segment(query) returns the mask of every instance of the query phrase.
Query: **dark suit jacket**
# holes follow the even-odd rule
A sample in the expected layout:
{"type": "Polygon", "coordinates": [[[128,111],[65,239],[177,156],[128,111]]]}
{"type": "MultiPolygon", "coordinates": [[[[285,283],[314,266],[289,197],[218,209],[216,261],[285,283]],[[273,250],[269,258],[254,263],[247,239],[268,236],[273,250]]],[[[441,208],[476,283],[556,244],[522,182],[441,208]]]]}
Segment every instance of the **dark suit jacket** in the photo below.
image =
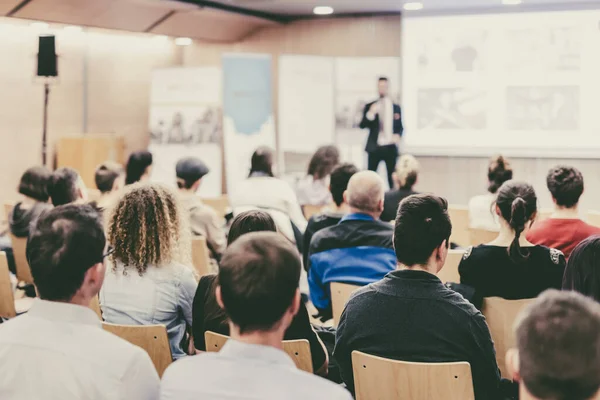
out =
{"type": "MultiPolygon", "coordinates": [[[[359,127],[362,129],[369,129],[369,135],[365,150],[368,152],[372,152],[376,150],[378,146],[377,142],[379,134],[379,114],[376,114],[375,119],[371,122],[367,117],[368,109],[379,100],[366,104],[363,113],[363,117],[359,127]]],[[[394,116],[393,127],[393,133],[402,136],[403,128],[401,112],[401,107],[397,104],[393,104],[393,112],[394,116]]]]}

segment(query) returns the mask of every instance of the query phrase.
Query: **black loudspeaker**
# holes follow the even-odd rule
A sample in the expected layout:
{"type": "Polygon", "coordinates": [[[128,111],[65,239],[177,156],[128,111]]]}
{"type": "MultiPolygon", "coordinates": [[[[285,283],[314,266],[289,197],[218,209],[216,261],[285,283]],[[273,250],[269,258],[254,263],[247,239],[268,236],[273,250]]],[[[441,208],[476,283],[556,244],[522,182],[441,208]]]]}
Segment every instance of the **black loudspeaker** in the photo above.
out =
{"type": "Polygon", "coordinates": [[[57,65],[57,58],[55,50],[55,36],[39,36],[39,47],[37,69],[37,76],[48,77],[54,77],[58,76],[57,65]]]}

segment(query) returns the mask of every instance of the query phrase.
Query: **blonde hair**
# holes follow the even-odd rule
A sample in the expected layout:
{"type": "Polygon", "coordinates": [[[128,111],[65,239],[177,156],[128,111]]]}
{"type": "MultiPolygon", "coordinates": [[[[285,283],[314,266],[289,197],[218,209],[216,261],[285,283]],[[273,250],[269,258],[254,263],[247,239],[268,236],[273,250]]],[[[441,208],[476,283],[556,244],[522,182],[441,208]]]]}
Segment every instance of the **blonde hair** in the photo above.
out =
{"type": "Polygon", "coordinates": [[[416,182],[420,168],[420,164],[419,163],[414,156],[406,154],[407,155],[402,155],[396,165],[396,173],[398,182],[401,188],[406,188],[410,189],[416,182]]]}
{"type": "Polygon", "coordinates": [[[175,261],[191,266],[191,241],[190,230],[184,218],[176,194],[162,185],[142,183],[137,183],[128,187],[111,214],[108,230],[108,240],[114,249],[112,256],[113,269],[116,270],[117,261],[123,263],[125,274],[128,268],[134,267],[140,275],[144,274],[150,264],[159,267],[175,261]]]}

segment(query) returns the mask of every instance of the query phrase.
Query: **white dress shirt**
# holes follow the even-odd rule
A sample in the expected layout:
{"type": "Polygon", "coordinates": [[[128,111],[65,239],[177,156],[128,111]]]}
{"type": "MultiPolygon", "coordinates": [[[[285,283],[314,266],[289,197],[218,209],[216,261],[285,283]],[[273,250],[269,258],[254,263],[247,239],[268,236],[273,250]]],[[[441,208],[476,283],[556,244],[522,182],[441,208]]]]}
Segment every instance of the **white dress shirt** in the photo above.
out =
{"type": "Polygon", "coordinates": [[[277,400],[281,399],[292,400],[352,400],[351,395],[342,387],[324,379],[297,369],[290,357],[281,350],[268,346],[246,344],[230,339],[219,353],[205,353],[180,360],[170,366],[163,376],[160,399],[165,400],[195,400],[200,399],[223,400],[242,400],[246,399],[277,400]]]}
{"type": "Polygon", "coordinates": [[[389,97],[385,97],[379,100],[375,103],[378,107],[378,111],[377,113],[367,112],[367,119],[373,121],[378,113],[380,120],[384,115],[383,120],[382,129],[379,134],[378,139],[378,145],[381,146],[392,144],[394,143],[393,135],[394,117],[393,103],[389,97]]]}
{"type": "Polygon", "coordinates": [[[499,231],[500,226],[499,225],[498,217],[493,209],[493,205],[496,200],[496,195],[491,193],[486,193],[488,194],[476,196],[470,199],[468,206],[469,214],[469,227],[473,229],[481,229],[491,231],[499,231]]]}
{"type": "Polygon", "coordinates": [[[143,350],[103,330],[96,314],[90,308],[66,303],[52,302],[36,299],[29,312],[0,325],[0,399],[21,400],[43,399],[50,400],[153,400],[158,398],[159,380],[157,373],[147,353],[143,350]]]}

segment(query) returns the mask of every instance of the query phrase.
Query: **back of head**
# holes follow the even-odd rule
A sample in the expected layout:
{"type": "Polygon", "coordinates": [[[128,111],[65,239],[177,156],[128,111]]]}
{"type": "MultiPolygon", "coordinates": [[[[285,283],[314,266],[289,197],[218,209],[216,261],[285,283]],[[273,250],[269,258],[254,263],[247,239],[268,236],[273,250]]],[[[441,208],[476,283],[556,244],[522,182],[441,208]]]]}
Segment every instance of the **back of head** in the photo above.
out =
{"type": "Polygon", "coordinates": [[[94,208],[88,205],[78,205],[70,204],[57,207],[42,214],[30,233],[26,249],[32,275],[39,294],[42,299],[54,301],[69,301],[82,285],[86,273],[90,267],[102,262],[105,243],[105,237],[100,216],[94,208]]]}
{"type": "Polygon", "coordinates": [[[49,198],[48,187],[53,173],[47,168],[43,166],[38,166],[27,169],[21,178],[18,189],[19,193],[23,195],[41,202],[47,202],[49,198]]]}
{"type": "Polygon", "coordinates": [[[96,168],[95,175],[95,180],[96,186],[101,193],[108,193],[112,191],[115,185],[115,181],[123,175],[124,171],[122,166],[118,163],[110,161],[108,161],[101,164],[96,168]]]}
{"type": "Polygon", "coordinates": [[[600,302],[600,236],[593,236],[586,239],[576,246],[569,256],[568,263],[564,273],[563,282],[563,290],[573,290],[595,299],[596,301],[600,302]]]}
{"type": "Polygon", "coordinates": [[[490,193],[495,194],[502,185],[505,182],[513,178],[513,171],[511,166],[509,162],[503,156],[499,155],[491,158],[488,167],[488,179],[489,183],[488,190],[490,193]]]}
{"type": "Polygon", "coordinates": [[[600,389],[600,305],[592,300],[574,292],[561,292],[554,290],[548,290],[541,295],[521,313],[515,325],[519,364],[519,375],[528,392],[536,398],[544,400],[587,400],[592,398],[600,389]]]}
{"type": "Polygon", "coordinates": [[[372,171],[362,171],[355,174],[350,178],[346,194],[346,199],[350,207],[355,209],[360,212],[369,213],[381,213],[383,205],[383,201],[385,193],[385,184],[382,178],[376,173],[372,171]]]}
{"type": "Polygon", "coordinates": [[[410,190],[415,184],[417,180],[420,166],[416,158],[411,155],[405,154],[407,155],[402,155],[396,165],[396,173],[399,184],[401,189],[405,189],[410,190]]]}
{"type": "Polygon", "coordinates": [[[515,232],[515,237],[508,250],[511,260],[516,263],[522,262],[528,259],[529,253],[520,248],[519,239],[527,224],[534,219],[537,211],[537,199],[535,191],[531,185],[523,182],[513,181],[507,181],[499,188],[496,203],[500,210],[501,216],[510,226],[515,232]]]}
{"type": "Polygon", "coordinates": [[[281,235],[273,232],[259,232],[245,235],[231,244],[225,252],[221,261],[218,278],[224,307],[230,319],[239,329],[241,334],[258,331],[269,331],[275,328],[292,304],[296,295],[300,276],[301,262],[297,251],[290,242],[281,235]]]}
{"type": "Polygon", "coordinates": [[[130,154],[126,167],[126,186],[137,182],[141,180],[142,176],[146,173],[147,169],[152,165],[153,161],[153,157],[151,153],[147,151],[140,151],[130,154]]]}
{"type": "Polygon", "coordinates": [[[402,264],[409,267],[416,265],[426,265],[433,252],[445,241],[448,246],[452,228],[450,218],[447,211],[448,203],[444,198],[427,194],[420,194],[407,197],[400,203],[395,223],[394,236],[394,247],[397,259],[402,264]]]}
{"type": "Polygon", "coordinates": [[[357,167],[352,164],[348,163],[343,163],[334,168],[331,173],[330,180],[330,190],[333,199],[335,203],[338,207],[344,202],[343,194],[347,190],[349,181],[352,177],[355,174],[359,171],[357,167]]]}
{"type": "Polygon", "coordinates": [[[248,233],[255,232],[266,231],[277,232],[276,224],[271,216],[266,212],[258,210],[251,210],[240,213],[237,217],[235,217],[231,225],[228,235],[228,246],[240,237],[248,233]]]}
{"type": "Polygon", "coordinates": [[[273,171],[273,165],[274,157],[273,152],[271,148],[264,146],[260,146],[253,154],[251,160],[251,166],[250,175],[257,173],[272,177],[274,176],[273,171]]]}
{"type": "Polygon", "coordinates": [[[547,186],[551,194],[557,205],[561,207],[572,208],[577,205],[584,190],[584,184],[583,177],[580,171],[574,167],[564,166],[558,166],[551,169],[547,176],[547,186]]]}
{"type": "Polygon", "coordinates": [[[209,173],[209,169],[203,161],[196,157],[186,157],[178,161],[176,165],[176,169],[177,185],[179,189],[190,189],[193,185],[207,174],[209,173]]]}
{"type": "Polygon", "coordinates": [[[323,146],[317,149],[317,150],[313,155],[310,161],[307,173],[312,176],[316,180],[324,179],[326,177],[330,175],[334,167],[339,164],[339,160],[340,156],[337,147],[329,145],[331,146],[323,146]]]}
{"type": "Polygon", "coordinates": [[[77,171],[68,167],[58,168],[52,175],[48,187],[48,194],[50,195],[53,206],[59,206],[75,202],[80,198],[79,187],[79,175],[77,171]]]}

